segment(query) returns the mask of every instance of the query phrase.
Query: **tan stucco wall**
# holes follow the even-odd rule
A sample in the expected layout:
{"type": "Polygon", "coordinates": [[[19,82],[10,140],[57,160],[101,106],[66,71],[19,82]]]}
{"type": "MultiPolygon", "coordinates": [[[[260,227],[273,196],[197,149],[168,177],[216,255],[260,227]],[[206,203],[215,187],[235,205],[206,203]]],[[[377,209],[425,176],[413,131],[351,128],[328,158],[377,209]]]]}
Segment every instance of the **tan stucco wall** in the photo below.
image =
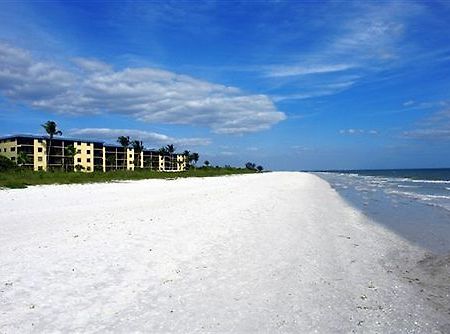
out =
{"type": "Polygon", "coordinates": [[[134,170],[134,149],[127,149],[127,161],[126,159],[127,165],[127,170],[134,170]]]}
{"type": "Polygon", "coordinates": [[[162,171],[164,171],[165,170],[164,165],[164,156],[160,155],[159,156],[159,169],[157,170],[162,171]]]}
{"type": "Polygon", "coordinates": [[[33,162],[35,171],[42,170],[47,170],[46,151],[46,140],[41,140],[35,139],[33,140],[34,150],[34,158],[33,162]],[[39,152],[39,149],[41,149],[41,152],[39,152]]]}
{"type": "Polygon", "coordinates": [[[0,142],[0,155],[6,156],[8,158],[14,161],[15,162],[17,162],[17,142],[16,138],[11,140],[6,140],[2,142],[0,142]],[[13,148],[13,151],[11,151],[11,148],[13,148]]]}
{"type": "Polygon", "coordinates": [[[74,145],[76,152],[77,152],[74,157],[74,166],[78,165],[78,164],[84,167],[84,172],[92,172],[94,169],[94,145],[91,143],[79,142],[75,142],[74,145]]]}
{"type": "Polygon", "coordinates": [[[103,156],[103,172],[106,172],[106,148],[104,147],[102,148],[103,156]]]}
{"type": "Polygon", "coordinates": [[[185,171],[186,169],[186,157],[187,156],[179,154],[181,155],[177,155],[177,170],[180,171],[185,171]]]}

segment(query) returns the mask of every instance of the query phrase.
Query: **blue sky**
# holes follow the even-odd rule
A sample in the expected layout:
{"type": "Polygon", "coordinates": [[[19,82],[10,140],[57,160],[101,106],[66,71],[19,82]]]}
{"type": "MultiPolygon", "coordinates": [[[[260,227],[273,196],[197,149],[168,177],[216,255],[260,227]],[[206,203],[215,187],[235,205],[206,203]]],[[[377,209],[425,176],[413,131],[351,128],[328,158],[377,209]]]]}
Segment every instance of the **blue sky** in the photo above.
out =
{"type": "Polygon", "coordinates": [[[0,134],[41,133],[40,125],[47,120],[55,120],[66,136],[93,138],[113,142],[120,134],[143,140],[147,147],[159,147],[173,142],[179,150],[189,149],[200,153],[202,161],[208,159],[214,164],[242,165],[249,160],[273,170],[445,167],[450,167],[450,1],[347,2],[339,1],[264,1],[146,2],[44,1],[36,2],[4,1],[0,3],[0,134]]]}

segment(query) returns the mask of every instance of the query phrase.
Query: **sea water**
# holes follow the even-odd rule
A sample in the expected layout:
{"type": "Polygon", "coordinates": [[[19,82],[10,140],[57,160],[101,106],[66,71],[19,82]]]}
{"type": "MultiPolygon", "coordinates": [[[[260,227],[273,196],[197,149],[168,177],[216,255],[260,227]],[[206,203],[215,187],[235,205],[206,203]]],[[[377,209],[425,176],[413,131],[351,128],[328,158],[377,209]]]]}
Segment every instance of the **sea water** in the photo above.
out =
{"type": "Polygon", "coordinates": [[[442,253],[450,253],[450,169],[411,169],[407,170],[357,170],[347,171],[317,172],[316,174],[324,179],[345,199],[352,205],[359,209],[370,218],[392,230],[409,240],[433,252],[442,253]]]}

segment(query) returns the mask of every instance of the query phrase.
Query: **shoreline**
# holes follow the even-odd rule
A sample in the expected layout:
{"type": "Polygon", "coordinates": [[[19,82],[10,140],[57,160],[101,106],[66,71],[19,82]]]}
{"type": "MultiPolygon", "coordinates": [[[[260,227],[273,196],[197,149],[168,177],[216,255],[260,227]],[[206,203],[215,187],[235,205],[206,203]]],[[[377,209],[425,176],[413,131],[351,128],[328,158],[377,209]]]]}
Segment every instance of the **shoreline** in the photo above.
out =
{"type": "Polygon", "coordinates": [[[443,207],[437,205],[399,196],[396,196],[391,193],[386,193],[384,187],[374,186],[369,183],[366,185],[364,180],[355,181],[341,174],[322,174],[314,174],[328,182],[333,189],[350,205],[376,223],[387,228],[398,235],[436,255],[445,255],[450,254],[450,211],[443,207]]]}
{"type": "Polygon", "coordinates": [[[343,332],[392,331],[445,332],[450,326],[444,298],[426,299],[439,291],[443,273],[424,277],[421,271],[429,273],[443,267],[441,259],[429,258],[426,251],[371,220],[347,203],[327,182],[312,174],[291,172],[274,172],[226,178],[186,178],[165,182],[158,180],[28,188],[24,190],[0,192],[0,220],[5,222],[0,240],[1,265],[4,270],[0,281],[2,288],[0,310],[5,316],[0,321],[0,332],[59,331],[173,331],[177,332],[210,331],[235,332],[262,331],[300,331],[343,332]]]}

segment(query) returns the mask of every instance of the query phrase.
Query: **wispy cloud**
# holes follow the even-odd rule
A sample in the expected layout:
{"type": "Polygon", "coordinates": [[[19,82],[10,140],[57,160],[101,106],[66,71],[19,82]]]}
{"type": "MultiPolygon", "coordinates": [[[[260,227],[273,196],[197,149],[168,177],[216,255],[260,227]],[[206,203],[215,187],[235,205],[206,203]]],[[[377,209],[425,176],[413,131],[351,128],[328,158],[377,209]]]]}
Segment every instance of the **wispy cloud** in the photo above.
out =
{"type": "Polygon", "coordinates": [[[227,156],[232,156],[236,155],[236,153],[232,151],[223,151],[218,153],[220,154],[218,155],[227,156]]]}
{"type": "Polygon", "coordinates": [[[212,141],[208,138],[177,138],[159,133],[134,129],[122,129],[100,128],[83,128],[81,129],[72,129],[68,131],[68,134],[74,136],[99,139],[111,142],[115,142],[119,136],[130,136],[132,139],[141,140],[147,145],[153,146],[158,145],[173,144],[185,147],[194,146],[202,146],[209,145],[212,141]]]}
{"type": "Polygon", "coordinates": [[[282,95],[276,95],[271,98],[276,102],[287,100],[300,100],[333,95],[337,94],[344,91],[354,85],[357,81],[353,80],[352,81],[348,81],[331,83],[327,83],[320,85],[316,87],[309,87],[309,90],[303,93],[288,94],[282,95]]]}
{"type": "Polygon", "coordinates": [[[339,133],[342,135],[378,135],[379,133],[379,131],[374,129],[368,129],[370,130],[362,129],[357,129],[351,128],[349,129],[343,129],[339,130],[339,133]]]}
{"type": "Polygon", "coordinates": [[[450,100],[440,99],[442,100],[437,100],[433,101],[433,100],[418,102],[420,101],[411,100],[404,102],[402,105],[409,110],[412,109],[421,109],[446,108],[450,106],[450,100]]]}
{"type": "Polygon", "coordinates": [[[340,72],[345,71],[351,69],[356,66],[352,64],[341,64],[323,65],[317,64],[319,65],[291,65],[273,66],[267,69],[265,76],[270,77],[277,77],[294,76],[314,74],[318,74],[340,72]]]}
{"type": "Polygon", "coordinates": [[[434,113],[430,116],[424,119],[418,124],[417,124],[415,129],[403,132],[403,136],[407,138],[413,139],[437,141],[445,140],[446,141],[450,140],[450,109],[444,109],[434,113]]]}
{"type": "Polygon", "coordinates": [[[191,125],[209,127],[214,133],[231,134],[239,134],[259,131],[267,129],[286,118],[285,114],[279,111],[268,96],[260,94],[247,94],[238,88],[216,84],[184,75],[149,67],[115,70],[108,64],[92,59],[77,58],[73,59],[76,69],[68,66],[63,66],[47,61],[37,61],[28,51],[0,43],[0,84],[1,94],[12,100],[23,103],[35,108],[62,114],[71,114],[75,115],[113,113],[125,115],[144,122],[191,125]]]}
{"type": "Polygon", "coordinates": [[[422,13],[422,6],[418,4],[408,4],[394,2],[374,5],[370,4],[354,4],[347,8],[347,14],[327,19],[327,23],[335,27],[334,31],[324,34],[316,42],[312,48],[305,48],[305,52],[293,56],[294,60],[287,63],[277,64],[262,68],[263,77],[280,80],[280,89],[297,85],[302,91],[289,94],[281,94],[276,97],[276,101],[288,99],[306,99],[337,94],[352,87],[372,74],[377,73],[400,64],[406,60],[405,53],[410,51],[410,46],[405,46],[404,39],[410,19],[422,13]],[[324,87],[331,82],[336,81],[337,77],[343,75],[354,75],[355,79],[348,82],[337,82],[335,87],[324,87]],[[302,77],[308,75],[307,80],[299,81],[302,77]]]}

